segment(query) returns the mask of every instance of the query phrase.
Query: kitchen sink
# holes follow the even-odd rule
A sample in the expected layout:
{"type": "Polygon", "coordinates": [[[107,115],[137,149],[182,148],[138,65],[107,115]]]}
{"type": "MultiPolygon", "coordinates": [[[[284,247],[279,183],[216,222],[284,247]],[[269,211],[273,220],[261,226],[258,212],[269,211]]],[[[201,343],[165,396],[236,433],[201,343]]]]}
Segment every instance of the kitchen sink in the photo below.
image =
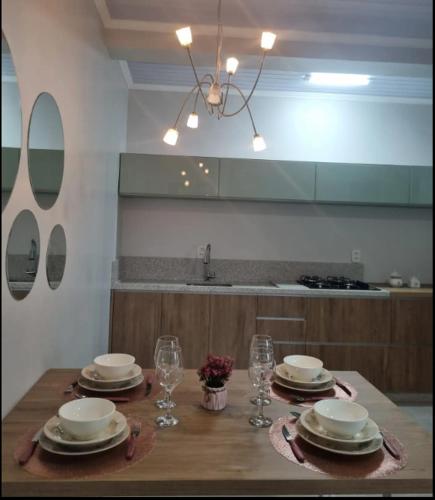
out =
{"type": "Polygon", "coordinates": [[[229,287],[234,285],[232,283],[222,282],[204,281],[200,281],[202,282],[187,282],[186,285],[191,286],[224,286],[229,287]]]}

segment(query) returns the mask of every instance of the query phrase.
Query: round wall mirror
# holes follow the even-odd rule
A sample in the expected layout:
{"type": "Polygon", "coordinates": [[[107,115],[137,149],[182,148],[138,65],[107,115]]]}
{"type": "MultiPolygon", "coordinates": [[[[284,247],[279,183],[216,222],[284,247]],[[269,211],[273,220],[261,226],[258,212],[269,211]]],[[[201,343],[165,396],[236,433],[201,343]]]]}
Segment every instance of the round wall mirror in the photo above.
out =
{"type": "Polygon", "coordinates": [[[33,192],[36,200],[41,208],[46,209],[52,207],[58,196],[62,182],[64,166],[64,142],[62,122],[58,107],[53,97],[47,93],[42,93],[38,97],[33,107],[29,129],[28,146],[28,157],[29,173],[33,192]]]}
{"type": "Polygon", "coordinates": [[[11,229],[8,240],[6,254],[6,272],[9,289],[13,297],[20,300],[27,296],[31,290],[35,281],[39,263],[40,247],[39,231],[36,219],[30,210],[24,210],[19,213],[14,222],[11,229]]]}
{"type": "Polygon", "coordinates": [[[53,229],[50,236],[48,245],[46,261],[46,267],[47,277],[50,288],[55,289],[60,285],[64,272],[66,260],[66,239],[64,230],[61,225],[56,225],[53,229]]]}
{"type": "Polygon", "coordinates": [[[2,120],[1,137],[2,149],[1,172],[2,200],[2,212],[5,207],[9,199],[14,186],[18,170],[21,152],[22,138],[22,122],[20,98],[15,69],[9,45],[2,31],[2,103],[1,110],[2,120]]]}

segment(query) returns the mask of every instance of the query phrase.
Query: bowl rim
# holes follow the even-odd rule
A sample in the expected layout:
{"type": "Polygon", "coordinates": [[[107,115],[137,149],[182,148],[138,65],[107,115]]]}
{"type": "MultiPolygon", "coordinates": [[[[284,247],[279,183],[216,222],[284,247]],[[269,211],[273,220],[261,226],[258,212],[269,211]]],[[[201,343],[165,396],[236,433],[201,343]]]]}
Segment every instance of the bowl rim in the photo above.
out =
{"type": "Polygon", "coordinates": [[[295,368],[309,370],[315,369],[319,369],[323,368],[323,362],[321,359],[313,357],[314,356],[295,354],[291,355],[289,355],[285,356],[283,360],[284,364],[295,368]],[[291,358],[295,358],[295,357],[308,359],[317,361],[320,365],[321,366],[310,366],[312,367],[301,366],[295,365],[287,362],[286,359],[291,358]]]}
{"type": "Polygon", "coordinates": [[[107,354],[102,354],[95,357],[93,361],[95,365],[101,366],[109,368],[118,368],[128,366],[134,364],[136,360],[134,356],[127,353],[105,353],[107,354]],[[120,355],[129,357],[129,361],[122,364],[112,365],[99,362],[98,360],[106,356],[112,356],[114,355],[120,355]]]}
{"type": "Polygon", "coordinates": [[[353,401],[341,400],[330,400],[324,400],[316,402],[313,406],[314,413],[320,416],[333,422],[353,423],[357,423],[369,419],[369,413],[367,409],[361,405],[353,401]],[[366,415],[363,417],[356,419],[335,418],[325,415],[318,411],[318,407],[322,407],[322,402],[324,406],[328,402],[333,401],[332,405],[337,403],[354,406],[363,409],[366,415]]]}
{"type": "Polygon", "coordinates": [[[111,405],[111,410],[106,414],[102,416],[94,418],[90,418],[86,420],[78,420],[62,415],[61,414],[62,409],[66,406],[74,403],[77,404],[84,401],[82,400],[77,400],[69,401],[63,404],[58,410],[58,417],[76,423],[86,423],[95,422],[104,419],[113,415],[116,410],[116,406],[113,402],[103,398],[84,398],[90,400],[98,400],[103,401],[111,405]]]}

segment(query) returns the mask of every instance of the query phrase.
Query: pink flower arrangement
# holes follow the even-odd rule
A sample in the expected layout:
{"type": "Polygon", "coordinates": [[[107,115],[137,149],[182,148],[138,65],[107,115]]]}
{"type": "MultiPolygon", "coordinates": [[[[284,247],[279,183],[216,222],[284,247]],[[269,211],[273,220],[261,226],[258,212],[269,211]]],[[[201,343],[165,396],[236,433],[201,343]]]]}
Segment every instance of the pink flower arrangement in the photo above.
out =
{"type": "Polygon", "coordinates": [[[215,356],[211,354],[208,354],[206,363],[197,371],[201,381],[205,381],[205,386],[216,388],[223,387],[225,383],[229,378],[231,374],[234,361],[231,357],[225,356],[215,356]]]}

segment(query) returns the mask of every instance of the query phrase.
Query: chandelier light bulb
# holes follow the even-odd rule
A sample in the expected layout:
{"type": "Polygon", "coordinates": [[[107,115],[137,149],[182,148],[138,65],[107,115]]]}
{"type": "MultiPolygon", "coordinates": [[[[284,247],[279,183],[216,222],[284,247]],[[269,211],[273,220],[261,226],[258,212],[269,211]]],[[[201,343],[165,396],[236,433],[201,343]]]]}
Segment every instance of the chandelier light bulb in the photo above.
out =
{"type": "Polygon", "coordinates": [[[166,133],[163,139],[163,141],[167,144],[172,146],[176,145],[178,138],[179,133],[178,132],[176,129],[172,128],[170,128],[166,133]]]}
{"type": "Polygon", "coordinates": [[[204,171],[204,172],[207,176],[209,174],[209,170],[207,167],[204,171]]]}
{"type": "Polygon", "coordinates": [[[205,165],[204,164],[203,162],[199,162],[198,164],[199,168],[201,168],[205,165]]]}
{"type": "Polygon", "coordinates": [[[198,114],[194,112],[191,112],[189,116],[187,122],[187,127],[194,129],[198,128],[198,114]]]}
{"type": "Polygon", "coordinates": [[[191,186],[190,185],[190,181],[188,180],[187,180],[184,182],[184,186],[187,187],[191,186]]]}
{"type": "Polygon", "coordinates": [[[226,70],[228,74],[233,75],[234,75],[236,71],[239,64],[239,62],[236,58],[232,57],[231,57],[226,60],[226,70]]]}
{"type": "Polygon", "coordinates": [[[271,32],[264,32],[262,33],[261,42],[261,47],[265,50],[271,50],[273,47],[276,38],[276,34],[275,34],[271,32]]]}
{"type": "Polygon", "coordinates": [[[181,174],[182,176],[186,176],[187,175],[186,171],[182,170],[184,171],[181,171],[181,174]]]}
{"type": "Polygon", "coordinates": [[[257,134],[254,135],[253,144],[253,148],[255,152],[258,152],[263,150],[266,149],[266,144],[263,137],[261,135],[257,134]]]}
{"type": "Polygon", "coordinates": [[[185,47],[190,46],[192,43],[192,33],[190,27],[185,27],[178,30],[176,30],[176,35],[178,39],[180,44],[185,47]]]}

